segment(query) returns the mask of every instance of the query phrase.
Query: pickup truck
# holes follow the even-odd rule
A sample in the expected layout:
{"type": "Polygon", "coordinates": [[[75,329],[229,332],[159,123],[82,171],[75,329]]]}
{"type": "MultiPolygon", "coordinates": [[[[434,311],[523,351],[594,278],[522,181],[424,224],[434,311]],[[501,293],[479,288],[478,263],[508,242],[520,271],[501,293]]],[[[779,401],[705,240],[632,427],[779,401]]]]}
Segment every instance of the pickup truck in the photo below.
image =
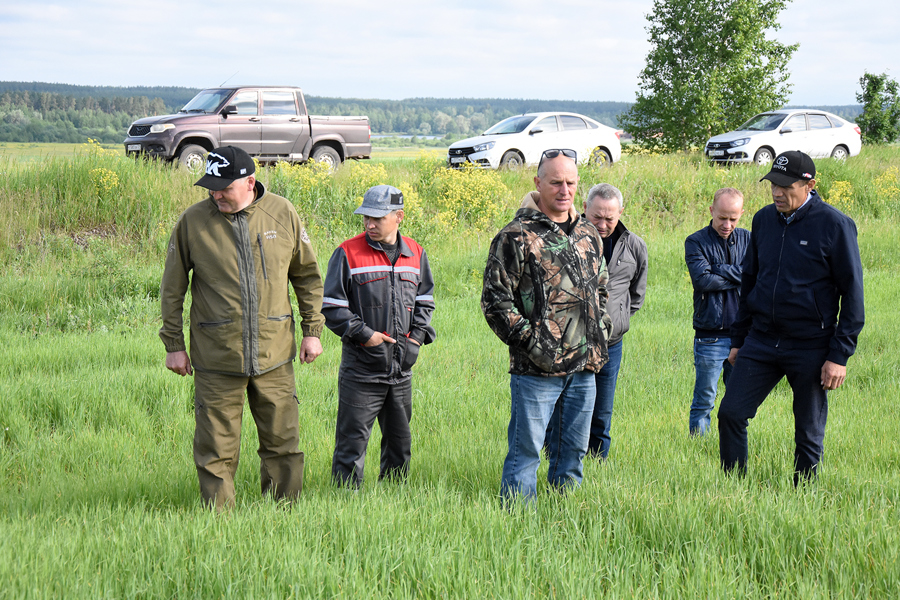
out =
{"type": "Polygon", "coordinates": [[[367,116],[312,116],[308,114],[302,89],[294,87],[236,86],[203,89],[176,114],[143,118],[133,122],[124,141],[126,155],[150,157],[179,162],[191,171],[200,171],[205,163],[205,154],[217,146],[232,145],[242,148],[262,163],[285,161],[294,163],[312,160],[328,163],[333,169],[347,159],[368,159],[371,154],[371,132],[367,116]]]}

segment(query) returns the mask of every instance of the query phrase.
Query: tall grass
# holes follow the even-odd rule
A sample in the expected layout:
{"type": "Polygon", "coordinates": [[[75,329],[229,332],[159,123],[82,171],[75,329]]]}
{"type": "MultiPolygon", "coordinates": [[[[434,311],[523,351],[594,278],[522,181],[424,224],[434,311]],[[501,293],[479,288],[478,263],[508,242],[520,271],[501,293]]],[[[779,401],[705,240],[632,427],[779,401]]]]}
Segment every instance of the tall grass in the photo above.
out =
{"type": "Polygon", "coordinates": [[[302,450],[307,454],[305,489],[300,502],[285,506],[260,497],[255,427],[245,414],[236,509],[219,518],[201,508],[190,450],[193,427],[192,382],[165,371],[158,329],[157,287],[169,228],[182,209],[203,196],[189,175],[166,167],[91,155],[36,164],[4,163],[0,215],[17,206],[23,218],[3,221],[5,271],[0,277],[0,526],[0,597],[561,597],[897,597],[900,593],[900,451],[897,447],[900,327],[893,304],[900,291],[896,195],[876,193],[876,180],[900,166],[900,151],[867,149],[863,156],[843,163],[818,162],[824,197],[838,181],[850,182],[865,271],[867,322],[843,388],[832,394],[825,457],[817,484],[795,490],[792,485],[793,423],[789,388],[781,383],[750,425],[750,471],[745,479],[724,478],[719,471],[717,432],[698,440],[686,435],[693,378],[690,282],[683,261],[683,237],[707,223],[711,192],[725,184],[744,189],[751,211],[767,202],[763,168],[712,168],[695,157],[629,157],[608,170],[581,170],[583,186],[603,180],[619,186],[627,197],[625,223],[647,241],[650,253],[648,296],[627,337],[614,414],[610,461],[586,464],[583,487],[563,497],[545,490],[533,507],[505,512],[497,497],[509,415],[508,352],[485,325],[479,306],[482,271],[490,238],[532,187],[533,170],[450,181],[434,159],[359,163],[308,186],[297,184],[310,174],[264,170],[259,176],[273,189],[295,201],[310,228],[323,267],[335,244],[361,227],[352,212],[369,182],[392,183],[417,200],[415,237],[424,238],[436,277],[438,342],[425,348],[414,376],[413,465],[406,484],[377,484],[379,433],[374,431],[364,487],[358,495],[337,490],[330,484],[340,343],[330,332],[323,336],[325,352],[313,365],[297,365],[302,450]],[[492,189],[500,209],[483,223],[462,208],[470,190],[492,189]],[[116,200],[98,198],[97,167],[117,173],[116,200]]]}

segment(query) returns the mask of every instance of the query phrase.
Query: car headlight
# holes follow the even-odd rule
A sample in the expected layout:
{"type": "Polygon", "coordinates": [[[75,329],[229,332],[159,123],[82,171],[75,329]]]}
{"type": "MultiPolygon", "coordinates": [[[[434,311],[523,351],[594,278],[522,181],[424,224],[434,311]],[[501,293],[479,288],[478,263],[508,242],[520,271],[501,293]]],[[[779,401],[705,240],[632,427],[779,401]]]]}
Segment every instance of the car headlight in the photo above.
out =
{"type": "Polygon", "coordinates": [[[492,149],[496,143],[494,141],[490,141],[473,146],[473,152],[483,152],[492,149]]]}
{"type": "Polygon", "coordinates": [[[150,127],[150,133],[161,133],[167,130],[176,128],[173,124],[169,123],[163,124],[155,124],[150,127]]]}
{"type": "Polygon", "coordinates": [[[750,138],[741,138],[743,139],[736,140],[731,142],[731,147],[735,147],[744,145],[749,143],[750,142],[750,138]]]}

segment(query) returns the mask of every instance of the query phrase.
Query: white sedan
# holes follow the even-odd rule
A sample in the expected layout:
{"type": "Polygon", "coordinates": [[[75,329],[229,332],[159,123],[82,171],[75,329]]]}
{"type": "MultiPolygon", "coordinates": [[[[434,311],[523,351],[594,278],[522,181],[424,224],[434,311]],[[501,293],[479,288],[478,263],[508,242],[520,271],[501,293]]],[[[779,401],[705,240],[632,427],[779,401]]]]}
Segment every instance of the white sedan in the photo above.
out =
{"type": "Polygon", "coordinates": [[[712,137],[705,146],[705,156],[712,161],[767,164],[784,151],[801,150],[813,158],[831,157],[841,159],[858,155],[861,149],[861,132],[859,127],[828,112],[810,109],[781,109],[756,115],[736,130],[712,137]]]}
{"type": "Polygon", "coordinates": [[[489,128],[483,135],[458,141],[451,145],[448,152],[448,164],[454,168],[467,163],[486,168],[517,168],[537,165],[543,152],[548,149],[571,149],[576,151],[579,163],[593,162],[603,164],[612,164],[621,158],[620,131],[602,124],[588,117],[574,113],[538,112],[509,117],[489,128]]]}

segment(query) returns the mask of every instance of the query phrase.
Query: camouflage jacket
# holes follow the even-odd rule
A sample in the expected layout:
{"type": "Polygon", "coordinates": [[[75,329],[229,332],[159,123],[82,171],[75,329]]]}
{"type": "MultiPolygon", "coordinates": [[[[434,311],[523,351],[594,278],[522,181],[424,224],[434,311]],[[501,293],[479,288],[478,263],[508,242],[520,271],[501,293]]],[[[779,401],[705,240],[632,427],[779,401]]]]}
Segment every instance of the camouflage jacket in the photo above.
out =
{"type": "Polygon", "coordinates": [[[598,372],[608,360],[607,342],[612,325],[606,310],[608,272],[603,256],[602,240],[596,229],[572,208],[570,214],[575,224],[569,236],[538,209],[536,191],[526,196],[513,221],[501,230],[492,241],[483,280],[482,309],[489,326],[510,349],[510,374],[559,377],[584,370],[598,372]]]}

